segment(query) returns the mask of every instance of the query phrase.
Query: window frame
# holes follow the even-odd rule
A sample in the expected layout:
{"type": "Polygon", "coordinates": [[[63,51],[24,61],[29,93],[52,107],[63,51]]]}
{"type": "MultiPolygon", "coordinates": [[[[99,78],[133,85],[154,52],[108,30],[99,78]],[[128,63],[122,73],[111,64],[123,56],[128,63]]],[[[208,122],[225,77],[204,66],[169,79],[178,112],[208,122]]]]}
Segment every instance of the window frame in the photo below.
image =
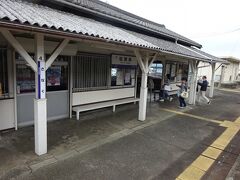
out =
{"type": "Polygon", "coordinates": [[[0,68],[1,75],[0,79],[1,87],[0,87],[1,89],[0,100],[3,99],[8,99],[10,98],[9,89],[9,77],[8,70],[9,72],[8,65],[8,61],[7,48],[5,47],[0,47],[0,60],[2,60],[2,62],[0,62],[2,66],[1,70],[0,68]]]}

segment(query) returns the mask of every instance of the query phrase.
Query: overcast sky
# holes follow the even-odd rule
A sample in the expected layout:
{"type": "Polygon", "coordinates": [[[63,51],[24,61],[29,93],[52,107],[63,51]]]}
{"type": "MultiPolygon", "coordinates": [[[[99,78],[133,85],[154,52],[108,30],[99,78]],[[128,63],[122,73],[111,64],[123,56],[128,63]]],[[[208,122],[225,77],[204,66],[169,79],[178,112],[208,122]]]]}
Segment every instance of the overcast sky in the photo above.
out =
{"type": "Polygon", "coordinates": [[[240,58],[240,0],[103,0],[103,1],[140,16],[164,25],[169,29],[198,42],[203,45],[203,50],[217,56],[233,56],[240,58]]]}

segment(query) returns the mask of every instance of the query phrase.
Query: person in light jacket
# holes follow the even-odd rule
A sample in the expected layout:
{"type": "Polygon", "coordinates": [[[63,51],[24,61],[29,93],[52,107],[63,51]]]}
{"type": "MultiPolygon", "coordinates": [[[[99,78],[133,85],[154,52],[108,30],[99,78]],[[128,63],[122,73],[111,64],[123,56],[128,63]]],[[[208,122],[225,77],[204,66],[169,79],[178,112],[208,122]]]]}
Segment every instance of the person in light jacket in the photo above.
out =
{"type": "Polygon", "coordinates": [[[178,93],[179,101],[180,105],[179,108],[185,108],[187,106],[184,98],[180,96],[182,95],[181,94],[185,91],[187,91],[188,88],[187,83],[187,78],[184,78],[184,76],[181,80],[181,85],[177,85],[179,88],[178,93]]]}
{"type": "Polygon", "coordinates": [[[207,103],[208,104],[212,103],[211,102],[211,100],[210,100],[206,97],[206,93],[208,86],[209,82],[208,84],[207,77],[205,76],[203,76],[202,79],[201,83],[199,80],[198,85],[201,86],[200,91],[200,98],[204,99],[207,103]]]}
{"type": "Polygon", "coordinates": [[[162,96],[160,100],[162,102],[163,102],[167,99],[169,99],[170,103],[173,99],[169,94],[169,91],[171,91],[170,78],[170,74],[167,74],[165,78],[165,80],[162,91],[162,96]]]}

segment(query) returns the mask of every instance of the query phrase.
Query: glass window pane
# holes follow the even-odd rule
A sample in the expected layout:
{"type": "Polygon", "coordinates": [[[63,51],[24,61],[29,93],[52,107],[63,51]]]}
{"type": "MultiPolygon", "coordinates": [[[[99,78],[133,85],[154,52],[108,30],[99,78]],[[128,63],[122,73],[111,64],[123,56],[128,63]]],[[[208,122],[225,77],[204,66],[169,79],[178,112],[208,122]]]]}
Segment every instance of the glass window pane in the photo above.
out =
{"type": "Polygon", "coordinates": [[[16,76],[17,82],[17,92],[18,94],[23,93],[27,93],[36,91],[35,90],[35,74],[33,70],[28,66],[25,64],[17,64],[16,66],[16,70],[17,78],[16,76]]]}

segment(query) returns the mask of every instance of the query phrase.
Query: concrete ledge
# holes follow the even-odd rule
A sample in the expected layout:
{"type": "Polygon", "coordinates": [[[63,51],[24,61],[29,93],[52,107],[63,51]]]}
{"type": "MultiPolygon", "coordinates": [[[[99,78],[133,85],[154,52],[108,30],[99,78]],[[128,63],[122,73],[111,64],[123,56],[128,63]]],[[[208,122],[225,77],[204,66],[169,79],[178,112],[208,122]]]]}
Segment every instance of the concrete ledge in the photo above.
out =
{"type": "Polygon", "coordinates": [[[238,84],[236,82],[232,82],[230,83],[221,83],[221,87],[224,88],[236,89],[238,84]]]}
{"type": "Polygon", "coordinates": [[[51,159],[47,159],[43,161],[29,166],[30,167],[32,171],[34,171],[38,170],[38,169],[43,167],[57,162],[57,159],[55,158],[49,158],[51,159]]]}

